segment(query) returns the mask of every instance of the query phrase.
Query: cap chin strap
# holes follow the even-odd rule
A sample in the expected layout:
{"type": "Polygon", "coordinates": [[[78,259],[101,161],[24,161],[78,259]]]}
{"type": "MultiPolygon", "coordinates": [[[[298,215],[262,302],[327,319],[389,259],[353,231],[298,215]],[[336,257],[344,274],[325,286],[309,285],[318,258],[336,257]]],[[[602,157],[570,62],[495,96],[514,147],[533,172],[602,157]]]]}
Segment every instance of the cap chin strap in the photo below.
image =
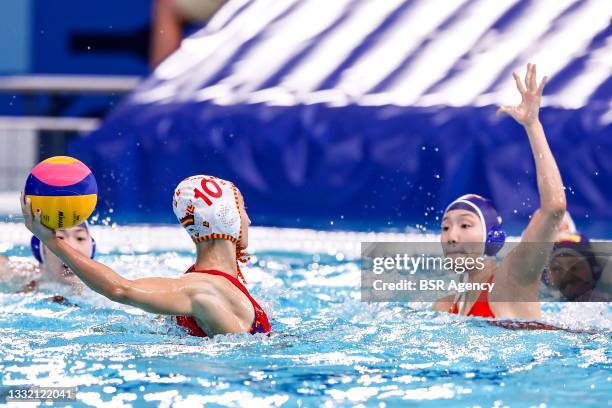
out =
{"type": "Polygon", "coordinates": [[[246,280],[243,275],[240,268],[240,263],[245,264],[251,259],[251,255],[245,251],[246,248],[241,245],[239,240],[236,244],[236,259],[237,275],[240,279],[245,285],[247,284],[246,280]]]}

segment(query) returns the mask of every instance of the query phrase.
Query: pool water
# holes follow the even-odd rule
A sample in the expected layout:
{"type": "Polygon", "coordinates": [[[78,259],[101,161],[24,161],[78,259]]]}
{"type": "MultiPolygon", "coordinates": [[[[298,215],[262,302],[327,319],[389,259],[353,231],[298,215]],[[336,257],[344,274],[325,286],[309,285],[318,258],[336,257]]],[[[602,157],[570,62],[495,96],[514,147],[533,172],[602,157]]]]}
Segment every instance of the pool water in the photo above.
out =
{"type": "MultiPolygon", "coordinates": [[[[588,333],[508,330],[491,326],[481,319],[465,318],[430,311],[428,306],[393,303],[366,304],[359,300],[360,263],[348,248],[346,252],[276,248],[255,249],[252,264],[244,270],[251,292],[272,317],[273,336],[239,334],[205,339],[187,336],[168,319],[113,303],[92,292],[67,296],[80,307],[64,306],[48,301],[53,289],[26,295],[12,294],[11,283],[4,283],[0,295],[0,371],[1,385],[78,386],[76,406],[171,406],[176,407],[213,406],[407,406],[512,406],[591,407],[612,405],[612,308],[606,303],[544,304],[546,320],[569,327],[590,329],[588,333]]],[[[126,277],[177,276],[194,261],[186,246],[165,245],[161,244],[147,248],[118,247],[105,252],[102,243],[99,259],[126,277]]],[[[16,261],[26,261],[28,253],[23,245],[10,245],[0,237],[3,252],[16,261]]],[[[161,233],[156,227],[143,227],[150,236],[161,233]]],[[[110,237],[120,231],[105,231],[110,237]]]]}

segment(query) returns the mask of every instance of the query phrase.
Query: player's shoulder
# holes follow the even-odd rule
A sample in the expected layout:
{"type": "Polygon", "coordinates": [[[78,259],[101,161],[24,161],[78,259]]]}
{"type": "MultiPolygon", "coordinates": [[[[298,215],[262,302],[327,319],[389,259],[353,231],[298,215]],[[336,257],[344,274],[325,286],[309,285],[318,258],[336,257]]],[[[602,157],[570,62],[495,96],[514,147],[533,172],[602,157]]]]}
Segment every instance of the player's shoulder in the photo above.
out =
{"type": "Polygon", "coordinates": [[[236,288],[228,279],[222,276],[212,274],[196,273],[189,273],[183,275],[179,278],[182,283],[181,287],[192,295],[205,296],[210,296],[214,297],[226,295],[235,292],[236,288]]]}

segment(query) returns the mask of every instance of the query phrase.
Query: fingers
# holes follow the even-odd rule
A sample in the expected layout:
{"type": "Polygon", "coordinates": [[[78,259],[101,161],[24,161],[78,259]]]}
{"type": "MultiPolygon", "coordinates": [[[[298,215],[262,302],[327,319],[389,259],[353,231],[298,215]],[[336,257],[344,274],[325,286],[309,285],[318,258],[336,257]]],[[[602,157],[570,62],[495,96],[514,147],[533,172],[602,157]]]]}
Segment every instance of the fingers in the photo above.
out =
{"type": "Polygon", "coordinates": [[[28,199],[22,191],[20,201],[22,213],[24,217],[24,218],[32,214],[31,211],[31,202],[29,198],[28,199]]]}
{"type": "Polygon", "coordinates": [[[496,115],[505,114],[507,114],[513,118],[513,119],[518,120],[517,117],[517,113],[515,108],[514,107],[502,106],[501,107],[500,106],[496,112],[496,115]]]}
{"type": "Polygon", "coordinates": [[[536,65],[534,64],[528,63],[527,66],[527,71],[525,77],[525,85],[527,89],[527,90],[532,91],[532,92],[536,90],[536,65]]]}
{"type": "MultiPolygon", "coordinates": [[[[543,78],[539,85],[537,83],[537,75],[536,64],[527,63],[527,71],[525,75],[525,86],[528,91],[532,92],[536,92],[542,94],[545,85],[548,79],[547,76],[543,78]]],[[[515,76],[515,81],[519,82],[521,81],[517,81],[517,76],[515,76]]]]}
{"type": "Polygon", "coordinates": [[[542,80],[539,85],[537,90],[539,95],[541,95],[543,94],[543,90],[547,82],[548,78],[547,76],[544,76],[542,80]]]}
{"type": "Polygon", "coordinates": [[[529,88],[531,71],[531,65],[529,62],[527,65],[527,68],[524,80],[526,86],[528,90],[529,88]]]}
{"type": "MultiPolygon", "coordinates": [[[[31,199],[26,196],[22,193],[23,200],[22,198],[21,202],[22,214],[26,222],[34,220],[36,217],[32,210],[32,206],[31,199]]],[[[37,208],[37,213],[39,214],[38,218],[40,219],[41,214],[41,210],[37,208]]]]}
{"type": "Polygon", "coordinates": [[[522,95],[526,92],[525,88],[521,82],[521,81],[517,73],[515,72],[512,73],[512,74],[516,84],[517,88],[521,94],[522,95]]]}
{"type": "Polygon", "coordinates": [[[31,203],[29,197],[28,199],[23,192],[21,193],[20,202],[22,214],[26,228],[31,229],[32,221],[31,203]]]}
{"type": "Polygon", "coordinates": [[[510,114],[511,110],[511,108],[504,106],[500,106],[496,112],[496,115],[505,114],[503,113],[510,114]]]}

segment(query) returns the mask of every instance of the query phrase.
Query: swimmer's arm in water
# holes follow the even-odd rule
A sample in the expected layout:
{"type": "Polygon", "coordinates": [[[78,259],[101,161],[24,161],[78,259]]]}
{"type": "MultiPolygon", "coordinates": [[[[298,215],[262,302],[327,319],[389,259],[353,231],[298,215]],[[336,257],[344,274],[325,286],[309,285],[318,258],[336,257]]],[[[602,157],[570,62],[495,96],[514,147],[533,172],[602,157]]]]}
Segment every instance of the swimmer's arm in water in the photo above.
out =
{"type": "Polygon", "coordinates": [[[8,257],[0,255],[0,282],[2,281],[6,281],[10,280],[15,277],[16,273],[16,271],[12,265],[11,264],[8,257]]]}
{"type": "Polygon", "coordinates": [[[54,238],[44,243],[48,248],[67,264],[76,275],[90,288],[113,301],[133,306],[151,313],[167,315],[179,315],[196,316],[198,320],[205,323],[211,334],[245,331],[226,300],[211,284],[199,281],[194,285],[189,276],[183,276],[179,278],[167,278],[155,277],[130,280],[122,277],[110,268],[85,256],[62,240],[54,238]]]}
{"type": "Polygon", "coordinates": [[[40,223],[40,215],[33,216],[31,210],[31,201],[22,196],[21,202],[25,225],[34,234],[78,276],[89,288],[114,301],[134,306],[149,312],[170,315],[182,315],[195,316],[212,329],[212,333],[223,333],[244,331],[224,296],[220,296],[212,285],[200,280],[196,286],[191,281],[192,277],[184,276],[177,278],[146,278],[131,280],[124,278],[108,267],[82,254],[64,241],[56,237],[54,232],[40,223]]]}
{"type": "Polygon", "coordinates": [[[443,312],[449,312],[453,306],[455,295],[451,295],[440,298],[436,301],[433,306],[433,310],[443,312]]]}
{"type": "Polygon", "coordinates": [[[198,280],[194,282],[198,277],[186,275],[177,278],[163,278],[155,277],[130,280],[124,280],[121,287],[114,289],[111,300],[137,307],[148,312],[167,315],[181,315],[194,316],[206,325],[211,335],[219,333],[238,332],[248,329],[241,326],[239,321],[234,314],[224,295],[217,290],[212,284],[198,280]]]}
{"type": "Polygon", "coordinates": [[[2,280],[1,278],[6,276],[7,275],[9,271],[8,258],[4,256],[0,255],[0,280],[2,280]]]}
{"type": "Polygon", "coordinates": [[[60,239],[54,239],[45,244],[54,253],[67,264],[82,281],[92,289],[113,301],[136,307],[148,312],[165,315],[183,315],[197,317],[199,321],[204,323],[210,336],[221,333],[240,332],[249,329],[242,326],[223,295],[217,292],[212,284],[200,281],[194,284],[192,276],[182,276],[178,278],[169,278],[153,277],[130,280],[122,277],[110,268],[83,255],[60,239]]]}
{"type": "Polygon", "coordinates": [[[4,256],[0,255],[0,282],[3,282],[11,280],[11,279],[14,274],[14,272],[10,266],[8,258],[4,256]]]}
{"type": "Polygon", "coordinates": [[[38,285],[37,280],[32,280],[32,275],[38,273],[38,267],[31,263],[27,262],[16,265],[10,261],[8,257],[0,255],[0,282],[13,284],[23,288],[16,293],[28,293],[36,290],[38,285]]]}
{"type": "Polygon", "coordinates": [[[40,221],[40,210],[34,217],[31,210],[31,201],[22,194],[21,199],[21,207],[25,226],[52,252],[56,255],[88,286],[95,291],[112,300],[117,297],[118,291],[125,287],[129,281],[119,275],[111,269],[104,265],[91,259],[72,247],[64,241],[56,237],[54,231],[42,225],[40,221]]]}
{"type": "Polygon", "coordinates": [[[123,277],[107,266],[91,259],[70,246],[64,241],[54,237],[44,242],[48,249],[61,259],[88,287],[100,294],[116,302],[131,305],[153,313],[176,315],[191,314],[191,300],[189,294],[185,290],[184,285],[178,279],[166,278],[147,278],[132,280],[123,277]]]}
{"type": "Polygon", "coordinates": [[[540,207],[530,222],[519,245],[508,255],[504,261],[506,267],[521,284],[538,282],[543,269],[549,257],[556,234],[566,209],[566,197],[561,177],[554,157],[547,142],[543,127],[539,119],[539,111],[542,93],[547,80],[545,76],[537,86],[535,64],[528,64],[524,86],[516,73],[512,73],[522,100],[518,106],[512,107],[501,106],[497,113],[507,113],[523,126],[528,136],[536,167],[537,181],[540,200],[540,207]]]}

